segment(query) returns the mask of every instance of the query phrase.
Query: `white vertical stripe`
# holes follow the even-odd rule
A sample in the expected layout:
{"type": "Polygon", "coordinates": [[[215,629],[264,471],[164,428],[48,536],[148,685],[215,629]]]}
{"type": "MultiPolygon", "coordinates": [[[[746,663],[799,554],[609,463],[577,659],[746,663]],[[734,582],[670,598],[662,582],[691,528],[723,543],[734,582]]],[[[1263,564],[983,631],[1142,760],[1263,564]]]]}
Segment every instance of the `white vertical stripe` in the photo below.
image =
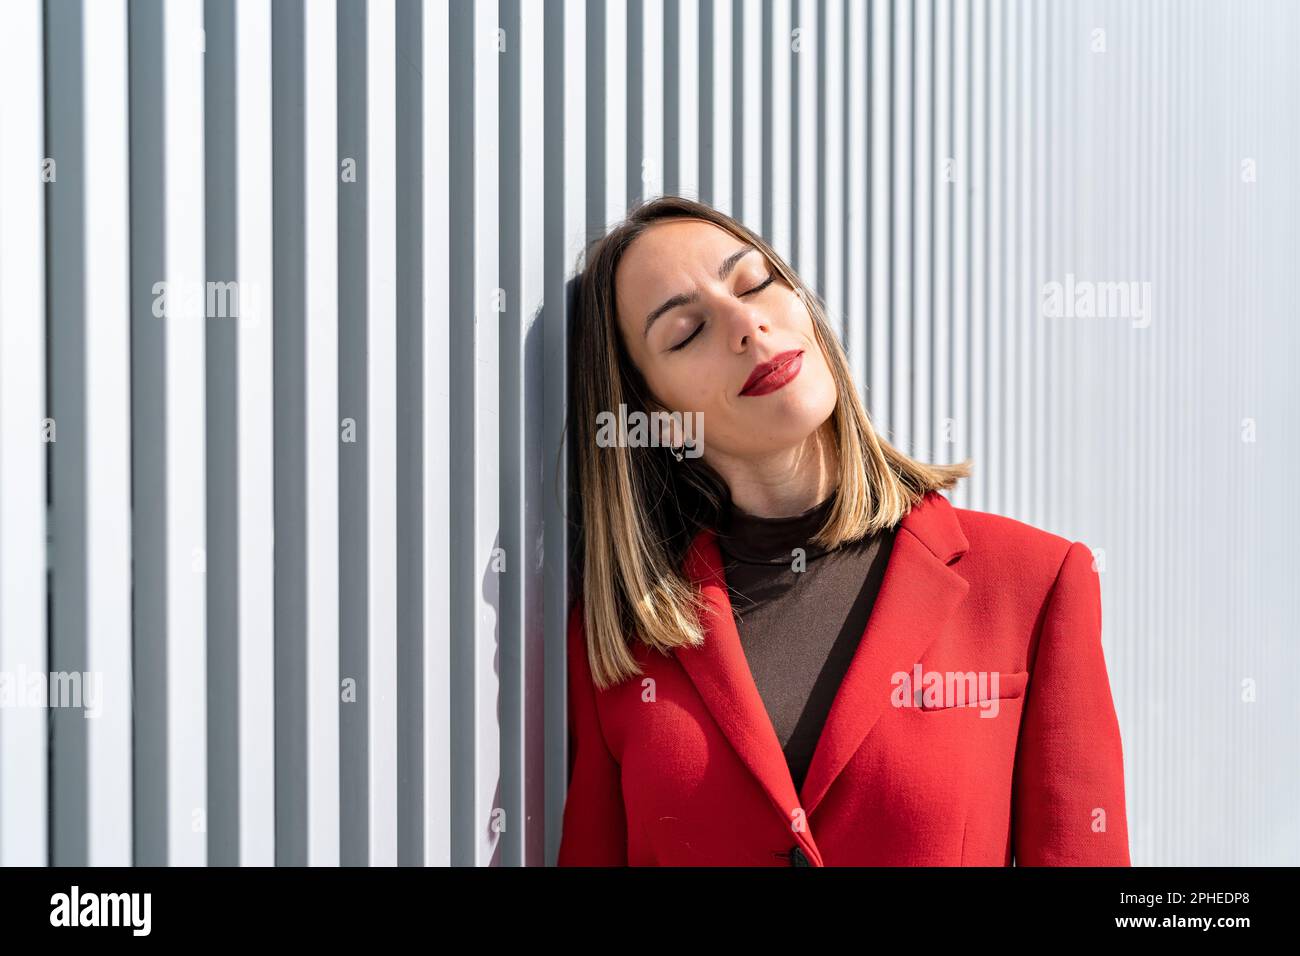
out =
{"type": "Polygon", "coordinates": [[[1004,108],[1003,199],[1003,304],[999,314],[1003,337],[999,350],[1005,371],[997,377],[1001,399],[999,414],[1002,495],[998,507],[1008,512],[1020,514],[1017,477],[1021,436],[1021,411],[1019,386],[1021,338],[1020,299],[1022,209],[1025,201],[1024,155],[1020,132],[1024,121],[1020,99],[1020,67],[1024,51],[1020,41],[1020,6],[1018,0],[1004,0],[1003,52],[998,62],[1005,87],[1003,97],[1004,108]]]}
{"type": "Polygon", "coordinates": [[[643,20],[642,79],[642,102],[643,120],[641,133],[643,146],[640,159],[642,195],[648,198],[663,194],[664,188],[664,19],[663,0],[644,0],[642,7],[643,20]]]}
{"type": "Polygon", "coordinates": [[[104,713],[88,725],[88,864],[93,865],[129,865],[132,861],[132,754],[131,495],[129,252],[129,162],[127,8],[121,0],[84,5],[85,225],[85,454],[89,480],[86,485],[87,669],[103,676],[104,713]]]}
{"type": "Polygon", "coordinates": [[[235,13],[236,38],[237,210],[237,272],[241,293],[241,319],[237,334],[238,512],[238,688],[240,792],[239,835],[240,865],[273,865],[275,860],[274,749],[274,493],[273,322],[272,195],[271,0],[240,0],[235,13]]]}
{"type": "Polygon", "coordinates": [[[790,7],[788,3],[772,3],[771,94],[770,112],[767,118],[771,131],[771,196],[772,218],[768,240],[776,252],[788,262],[793,260],[791,223],[795,198],[791,193],[791,153],[793,132],[789,106],[792,94],[791,71],[791,39],[790,7]]]}
{"type": "Polygon", "coordinates": [[[912,166],[915,219],[913,223],[911,277],[913,304],[912,320],[903,327],[910,329],[915,348],[910,358],[911,386],[909,399],[913,421],[910,433],[910,452],[926,462],[932,459],[931,441],[932,347],[930,329],[934,320],[930,287],[934,266],[930,220],[935,179],[930,127],[934,112],[930,75],[932,57],[930,1],[916,3],[913,36],[915,56],[913,67],[914,100],[911,114],[912,134],[915,144],[912,166]]]}
{"type": "Polygon", "coordinates": [[[1055,85],[1049,72],[1057,68],[1049,53],[1051,38],[1048,23],[1051,13],[1046,9],[1033,8],[1036,30],[1031,46],[1035,59],[1032,86],[1037,98],[1033,117],[1034,139],[1034,206],[1032,262],[1024,314],[1033,331],[1034,348],[1031,357],[1035,424],[1027,455],[1033,456],[1034,474],[1031,495],[1033,505],[1029,520],[1041,526],[1048,521],[1046,504],[1049,492],[1047,476],[1055,465],[1049,454],[1048,400],[1053,384],[1048,372],[1048,328],[1042,320],[1040,290],[1050,277],[1048,229],[1052,213],[1049,207],[1053,194],[1049,181],[1048,130],[1054,111],[1048,95],[1055,85]]]}
{"type": "MultiPolygon", "coordinates": [[[[586,161],[589,135],[586,119],[588,82],[584,52],[588,38],[582,0],[571,0],[565,7],[565,27],[563,39],[562,140],[564,147],[559,176],[563,185],[559,206],[562,243],[560,273],[564,295],[548,309],[548,360],[568,349],[566,317],[576,290],[568,282],[577,256],[585,249],[587,228],[586,195],[590,172],[586,161]],[[555,342],[562,348],[553,350],[555,342]]],[[[563,688],[567,699],[551,702],[547,713],[556,732],[551,739],[561,752],[560,759],[552,762],[552,777],[558,775],[566,786],[572,755],[568,731],[566,630],[569,589],[579,587],[581,582],[570,581],[567,566],[562,574],[554,574],[552,581],[562,582],[566,592],[563,596],[547,594],[548,646],[548,686],[563,688]],[[565,613],[553,613],[557,603],[565,613]]],[[[556,511],[567,512],[568,475],[563,467],[550,468],[557,499],[556,511]]],[[[562,799],[548,805],[548,822],[553,826],[549,860],[554,862],[564,807],[562,799]]],[[[548,410],[567,407],[567,396],[548,387],[548,410]]],[[[551,446],[558,453],[571,442],[571,433],[567,432],[551,446]]],[[[548,527],[547,549],[549,557],[555,537],[548,527]]],[[[685,3],[680,11],[684,29],[689,15],[685,3]]],[[[683,57],[693,47],[683,38],[683,57]]],[[[570,540],[561,530],[559,540],[566,545],[570,540]]],[[[560,381],[567,387],[569,369],[560,381]]],[[[557,281],[548,267],[548,281],[557,281]]]]}
{"type": "MultiPolygon", "coordinates": [[[[953,206],[952,265],[952,336],[953,370],[951,408],[953,444],[951,448],[952,461],[965,460],[970,454],[971,414],[969,399],[971,348],[969,329],[971,314],[970,226],[971,194],[974,187],[970,105],[971,89],[971,31],[970,4],[954,1],[951,37],[953,41],[952,69],[954,82],[952,155],[954,162],[953,182],[949,184],[953,206]]],[[[969,507],[970,479],[957,486],[950,498],[959,506],[969,507]]]]}
{"type": "Polygon", "coordinates": [[[935,436],[929,452],[930,458],[937,462],[953,462],[953,447],[951,443],[952,399],[950,370],[953,364],[951,345],[953,296],[950,219],[953,199],[958,187],[951,177],[953,149],[950,126],[954,118],[954,108],[950,93],[953,36],[951,0],[937,0],[934,18],[934,43],[931,53],[934,70],[934,141],[928,171],[933,183],[934,211],[933,245],[934,264],[932,309],[934,328],[932,351],[934,361],[933,408],[924,421],[926,433],[935,436]]]}
{"type": "Polygon", "coordinates": [[[730,3],[716,1],[713,5],[713,87],[712,91],[713,113],[712,139],[713,185],[712,206],[728,215],[733,212],[732,191],[732,68],[732,8],[730,3]]]}
{"type": "Polygon", "coordinates": [[[848,61],[846,71],[849,124],[846,134],[848,140],[847,197],[847,214],[849,229],[845,268],[848,278],[848,298],[845,305],[849,360],[854,379],[866,405],[867,399],[866,339],[870,332],[869,294],[868,197],[871,175],[867,145],[867,112],[869,107],[867,83],[867,5],[851,1],[848,5],[849,25],[848,61]]]}
{"type": "Polygon", "coordinates": [[[983,508],[988,478],[987,450],[991,447],[986,428],[986,391],[988,379],[986,366],[987,266],[989,261],[987,132],[988,60],[986,49],[988,24],[988,0],[980,0],[970,19],[972,30],[970,74],[972,78],[968,175],[970,184],[969,247],[969,358],[963,363],[968,372],[969,404],[964,427],[966,453],[973,459],[972,475],[966,482],[965,500],[967,507],[983,508]]]}
{"type": "MultiPolygon", "coordinates": [[[[700,199],[700,168],[699,119],[700,97],[699,0],[679,0],[678,9],[679,35],[678,69],[679,109],[673,120],[678,126],[679,195],[700,199]]],[[[572,8],[570,12],[576,12],[578,8],[572,8]]]]}
{"type": "Polygon", "coordinates": [[[989,52],[984,65],[988,76],[988,138],[987,253],[985,273],[988,293],[983,332],[986,336],[984,379],[985,416],[980,425],[984,435],[982,462],[985,480],[980,489],[980,508],[998,511],[1005,504],[999,496],[1004,412],[998,396],[1003,386],[1002,375],[1004,340],[1000,332],[1005,316],[1003,248],[1004,208],[1004,191],[1001,185],[1005,178],[1004,132],[1005,128],[1002,99],[1005,94],[1005,71],[1003,37],[1004,10],[1002,0],[990,0],[985,27],[989,32],[989,52]]]}
{"type": "Polygon", "coordinates": [[[798,51],[793,59],[798,78],[798,123],[794,148],[797,152],[800,175],[792,196],[798,221],[798,238],[797,261],[800,274],[810,289],[824,296],[825,288],[818,266],[818,217],[817,201],[820,148],[817,125],[818,83],[818,63],[822,53],[820,47],[824,40],[817,30],[817,9],[814,0],[800,0],[796,5],[796,21],[792,26],[792,33],[797,33],[798,51]]]}
{"type": "MultiPolygon", "coordinates": [[[[744,175],[741,191],[742,207],[737,211],[739,219],[756,232],[761,232],[764,161],[762,145],[764,124],[762,89],[763,70],[762,55],[763,11],[761,5],[751,4],[742,7],[742,52],[743,67],[742,90],[743,140],[741,144],[744,175]]],[[[684,9],[688,0],[682,0],[684,9]]]]}
{"type": "Polygon", "coordinates": [[[313,0],[304,7],[305,219],[306,458],[307,664],[307,848],[309,865],[337,866],[340,858],[339,717],[338,449],[339,445],[338,386],[338,206],[336,10],[334,0],[313,0]]]}
{"type": "MultiPolygon", "coordinates": [[[[531,768],[544,765],[544,754],[536,746],[545,742],[545,586],[543,566],[545,489],[551,485],[539,468],[525,473],[519,504],[523,551],[515,558],[521,611],[520,683],[524,694],[517,737],[524,743],[516,757],[517,774],[523,782],[523,820],[517,821],[515,835],[524,865],[544,865],[535,848],[543,846],[546,825],[544,781],[531,768]]],[[[546,334],[540,323],[545,308],[546,254],[545,204],[547,172],[542,163],[522,164],[518,170],[520,193],[519,338],[515,345],[524,380],[519,396],[523,433],[519,437],[518,461],[524,462],[549,453],[546,435],[545,352],[531,345],[546,334]]],[[[523,4],[520,9],[520,142],[541,144],[546,137],[545,106],[554,95],[545,90],[545,9],[539,4],[523,4]]]]}
{"type": "Polygon", "coordinates": [[[180,290],[182,302],[166,317],[165,345],[166,457],[166,576],[168,862],[172,865],[203,865],[207,860],[206,629],[205,321],[206,295],[200,301],[193,291],[204,287],[204,129],[203,12],[201,0],[177,0],[163,8],[164,257],[168,290],[180,290]]]}
{"type": "Polygon", "coordinates": [[[367,323],[368,525],[368,666],[369,848],[371,865],[397,865],[397,800],[396,467],[396,116],[395,9],[393,0],[369,0],[367,30],[367,193],[367,323]]]}
{"type": "Polygon", "coordinates": [[[1010,356],[1016,367],[1010,401],[1014,409],[1015,465],[1010,476],[1012,500],[1016,513],[1028,516],[1032,497],[1029,485],[1031,457],[1034,453],[1031,413],[1039,403],[1032,389],[1032,374],[1036,364],[1032,349],[1037,337],[1034,331],[1034,253],[1031,241],[1033,221],[1036,152],[1033,135],[1038,118],[1033,112],[1037,100],[1031,96],[1031,84],[1034,80],[1030,70],[1036,38],[1031,34],[1032,9],[1022,0],[1016,5],[1017,95],[1013,102],[1017,120],[1017,174],[1014,179],[1019,196],[1017,209],[1018,225],[1015,308],[1011,313],[1017,342],[1010,356]]]}
{"type": "Polygon", "coordinates": [[[604,225],[610,225],[621,220],[626,214],[629,200],[627,189],[627,2],[606,4],[604,8],[605,24],[605,81],[603,91],[605,102],[605,204],[604,225]]]}
{"type": "Polygon", "coordinates": [[[423,491],[424,645],[423,649],[424,771],[424,858],[426,866],[450,865],[450,595],[448,570],[450,566],[449,419],[449,258],[450,254],[449,105],[450,67],[448,39],[450,34],[449,9],[443,2],[426,3],[422,21],[424,127],[423,131],[424,201],[423,218],[423,312],[425,319],[423,342],[423,491]]]}
{"type": "Polygon", "coordinates": [[[911,453],[912,439],[910,426],[912,354],[910,340],[912,328],[912,227],[913,176],[911,139],[913,119],[911,90],[913,61],[912,51],[913,35],[910,4],[899,4],[894,7],[893,36],[893,181],[892,282],[893,304],[889,317],[892,329],[892,340],[889,359],[893,367],[888,418],[877,426],[884,427],[888,440],[905,453],[911,453]]]}
{"type": "Polygon", "coordinates": [[[870,276],[870,358],[866,398],[874,427],[883,432],[888,423],[890,357],[886,349],[891,322],[890,297],[892,258],[890,222],[893,187],[890,176],[892,132],[890,120],[891,57],[892,41],[890,19],[891,4],[886,0],[874,0],[871,11],[870,118],[870,276]]]}
{"type": "Polygon", "coordinates": [[[495,550],[500,518],[500,503],[496,491],[500,483],[499,320],[497,288],[499,284],[498,210],[499,172],[499,67],[495,39],[497,11],[494,0],[477,0],[474,11],[474,74],[476,94],[473,137],[475,262],[473,405],[474,429],[473,575],[474,632],[473,636],[475,753],[473,817],[476,827],[471,844],[476,865],[488,865],[497,843],[494,828],[500,761],[500,730],[498,704],[500,685],[496,656],[500,580],[495,550]]]}
{"type": "MultiPolygon", "coordinates": [[[[23,0],[7,7],[5,29],[0,32],[0,280],[0,670],[0,677],[15,699],[28,688],[26,676],[46,673],[46,447],[42,420],[45,416],[45,346],[43,146],[42,9],[38,0],[23,0]]],[[[19,706],[0,701],[0,866],[38,866],[46,864],[48,845],[46,821],[47,710],[36,706],[19,706]]]]}
{"type": "Polygon", "coordinates": [[[844,290],[844,229],[849,215],[846,209],[845,130],[842,122],[846,79],[844,67],[843,23],[844,15],[842,0],[828,0],[824,12],[826,27],[819,39],[826,78],[825,96],[817,98],[823,101],[826,133],[816,173],[825,193],[824,221],[818,223],[818,240],[824,253],[826,270],[822,285],[832,326],[843,342],[846,323],[844,290]]]}
{"type": "Polygon", "coordinates": [[[1051,393],[1045,396],[1043,441],[1040,448],[1046,485],[1041,519],[1048,527],[1059,518],[1064,482],[1056,482],[1055,477],[1062,467],[1061,439],[1061,393],[1064,374],[1061,368],[1060,334],[1057,325],[1043,318],[1043,297],[1047,282],[1058,281],[1063,273],[1061,250],[1065,209],[1064,192],[1059,186],[1063,176],[1065,158],[1062,154],[1062,136],[1059,126],[1064,110],[1064,79],[1060,75],[1060,65],[1066,62],[1062,39],[1067,18],[1065,10],[1045,10],[1047,41],[1042,51],[1047,75],[1046,124],[1046,176],[1044,184],[1046,198],[1045,267],[1035,294],[1033,311],[1041,325],[1045,344],[1044,375],[1051,393]]]}

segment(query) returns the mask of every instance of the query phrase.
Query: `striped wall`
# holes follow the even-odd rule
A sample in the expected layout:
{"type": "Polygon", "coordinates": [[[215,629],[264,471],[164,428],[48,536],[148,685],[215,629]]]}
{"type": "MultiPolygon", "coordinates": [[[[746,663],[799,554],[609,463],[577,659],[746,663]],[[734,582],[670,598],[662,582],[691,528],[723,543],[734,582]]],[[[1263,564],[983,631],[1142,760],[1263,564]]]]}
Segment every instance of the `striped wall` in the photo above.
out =
{"type": "Polygon", "coordinates": [[[875,423],[899,446],[929,461],[975,460],[975,476],[951,495],[956,505],[1007,514],[1090,545],[1101,570],[1105,647],[1123,734],[1134,864],[1300,864],[1300,632],[1291,546],[1300,518],[1284,484],[1300,464],[1297,303],[1300,7],[1285,0],[608,0],[9,0],[0,31],[0,865],[545,865],[555,860],[565,778],[565,316],[582,247],[640,199],[665,192],[699,197],[760,230],[825,299],[875,423]],[[41,706],[50,673],[79,706],[41,706]]]}

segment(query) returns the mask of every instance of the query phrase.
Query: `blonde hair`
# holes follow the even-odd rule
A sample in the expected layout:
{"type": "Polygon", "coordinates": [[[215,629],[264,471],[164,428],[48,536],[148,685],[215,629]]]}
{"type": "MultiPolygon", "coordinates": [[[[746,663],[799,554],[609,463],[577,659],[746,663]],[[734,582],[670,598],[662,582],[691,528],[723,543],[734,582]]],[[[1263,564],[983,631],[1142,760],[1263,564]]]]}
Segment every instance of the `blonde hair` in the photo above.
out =
{"type": "Polygon", "coordinates": [[[660,408],[628,354],[617,325],[614,275],[624,252],[635,238],[658,221],[686,218],[709,221],[758,249],[805,303],[837,387],[838,399],[829,423],[839,456],[837,501],[814,542],[829,549],[894,526],[929,491],[949,488],[972,471],[970,460],[948,465],[928,465],[903,454],[877,435],[862,404],[844,352],[826,317],[824,306],[766,241],[730,216],[689,198],[664,196],[634,206],[626,219],[588,246],[571,323],[569,343],[570,517],[574,529],[569,578],[577,583],[593,683],[601,690],[642,672],[632,654],[632,636],[662,653],[703,643],[702,598],[681,565],[698,531],[713,526],[730,505],[730,492],[719,474],[701,458],[674,459],[666,447],[598,447],[598,413],[625,408],[648,415],[660,408]]]}

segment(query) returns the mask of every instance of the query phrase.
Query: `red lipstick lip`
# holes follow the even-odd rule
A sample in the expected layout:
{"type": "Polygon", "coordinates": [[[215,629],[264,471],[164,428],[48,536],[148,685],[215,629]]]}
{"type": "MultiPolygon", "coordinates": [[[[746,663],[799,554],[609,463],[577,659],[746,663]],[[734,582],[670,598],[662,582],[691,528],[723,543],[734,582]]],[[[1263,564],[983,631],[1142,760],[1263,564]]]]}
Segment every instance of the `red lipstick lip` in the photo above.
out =
{"type": "Polygon", "coordinates": [[[805,350],[797,349],[780,353],[768,361],[756,366],[740,391],[740,395],[760,395],[777,390],[796,376],[801,366],[800,358],[805,350]]]}

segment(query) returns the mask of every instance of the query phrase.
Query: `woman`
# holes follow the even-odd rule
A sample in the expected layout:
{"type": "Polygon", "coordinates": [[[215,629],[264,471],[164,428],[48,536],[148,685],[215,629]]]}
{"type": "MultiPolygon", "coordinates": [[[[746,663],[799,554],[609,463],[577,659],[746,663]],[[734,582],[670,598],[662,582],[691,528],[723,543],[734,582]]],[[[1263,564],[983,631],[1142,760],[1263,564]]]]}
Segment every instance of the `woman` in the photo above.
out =
{"type": "Polygon", "coordinates": [[[969,473],[970,463],[926,466],[876,436],[818,300],[762,238],[724,214],[687,199],[666,196],[645,204],[588,250],[571,337],[571,437],[576,544],[572,577],[580,589],[568,615],[569,782],[558,863],[575,865],[1129,865],[1121,741],[1100,642],[1100,586],[1088,547],[1006,517],[954,507],[941,492],[969,473]]]}

